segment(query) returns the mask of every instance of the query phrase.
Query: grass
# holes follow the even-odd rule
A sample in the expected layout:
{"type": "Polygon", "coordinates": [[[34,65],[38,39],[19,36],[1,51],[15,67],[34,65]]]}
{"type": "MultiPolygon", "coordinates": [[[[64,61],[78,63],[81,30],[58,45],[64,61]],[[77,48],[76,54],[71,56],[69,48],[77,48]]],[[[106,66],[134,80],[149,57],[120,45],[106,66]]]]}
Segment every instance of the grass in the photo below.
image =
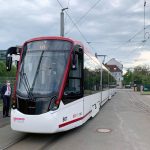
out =
{"type": "Polygon", "coordinates": [[[150,91],[144,91],[140,94],[143,95],[150,95],[150,91]]]}

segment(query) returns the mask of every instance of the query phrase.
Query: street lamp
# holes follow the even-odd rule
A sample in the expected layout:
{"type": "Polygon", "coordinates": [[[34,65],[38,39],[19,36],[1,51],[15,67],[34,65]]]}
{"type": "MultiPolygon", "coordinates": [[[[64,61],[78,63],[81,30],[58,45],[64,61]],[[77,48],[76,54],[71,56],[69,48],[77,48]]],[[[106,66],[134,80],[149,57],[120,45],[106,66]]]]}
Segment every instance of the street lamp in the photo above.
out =
{"type": "Polygon", "coordinates": [[[63,38],[64,34],[64,12],[67,8],[68,10],[68,7],[61,9],[60,20],[60,36],[62,36],[63,38]]]}

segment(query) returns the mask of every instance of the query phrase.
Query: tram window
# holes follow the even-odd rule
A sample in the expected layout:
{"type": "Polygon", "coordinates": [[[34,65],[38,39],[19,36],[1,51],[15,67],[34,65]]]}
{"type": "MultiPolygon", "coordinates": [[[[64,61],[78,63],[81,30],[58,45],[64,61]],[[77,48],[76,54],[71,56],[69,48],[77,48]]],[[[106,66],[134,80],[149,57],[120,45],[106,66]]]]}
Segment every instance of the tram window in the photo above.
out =
{"type": "Polygon", "coordinates": [[[64,95],[67,95],[70,96],[68,95],[73,96],[76,94],[80,94],[80,79],[71,79],[70,77],[68,85],[65,90],[64,95]]]}
{"type": "Polygon", "coordinates": [[[76,58],[77,57],[76,63],[77,69],[73,70],[70,70],[69,75],[69,77],[73,77],[78,78],[76,77],[81,78],[81,74],[82,68],[81,70],[82,66],[82,61],[81,56],[80,58],[77,54],[76,58]]]}
{"type": "Polygon", "coordinates": [[[84,66],[84,94],[85,96],[99,92],[100,88],[100,65],[95,62],[94,60],[89,57],[90,56],[85,55],[84,57],[85,61],[84,66]]]}
{"type": "Polygon", "coordinates": [[[109,88],[108,85],[109,84],[108,81],[109,77],[108,76],[108,72],[107,71],[103,69],[102,82],[102,90],[107,90],[109,88]]]}
{"type": "Polygon", "coordinates": [[[82,78],[83,74],[82,76],[83,72],[83,57],[81,53],[78,53],[76,59],[77,57],[76,64],[76,69],[74,70],[73,71],[70,67],[70,70],[66,85],[64,92],[63,99],[64,104],[66,104],[70,102],[74,101],[82,97],[83,97],[83,78],[82,80],[83,76],[82,78]]]}

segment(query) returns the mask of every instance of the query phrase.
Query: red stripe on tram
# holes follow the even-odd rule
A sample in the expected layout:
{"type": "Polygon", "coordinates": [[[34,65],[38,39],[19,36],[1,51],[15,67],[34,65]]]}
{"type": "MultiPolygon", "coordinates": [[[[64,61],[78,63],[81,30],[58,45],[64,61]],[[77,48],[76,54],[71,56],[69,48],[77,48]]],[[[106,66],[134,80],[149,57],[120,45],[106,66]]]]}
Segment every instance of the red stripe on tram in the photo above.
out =
{"type": "Polygon", "coordinates": [[[87,114],[82,117],[69,121],[59,125],[59,128],[62,128],[63,127],[71,124],[81,120],[83,119],[91,113],[93,111],[89,111],[87,114]]]}

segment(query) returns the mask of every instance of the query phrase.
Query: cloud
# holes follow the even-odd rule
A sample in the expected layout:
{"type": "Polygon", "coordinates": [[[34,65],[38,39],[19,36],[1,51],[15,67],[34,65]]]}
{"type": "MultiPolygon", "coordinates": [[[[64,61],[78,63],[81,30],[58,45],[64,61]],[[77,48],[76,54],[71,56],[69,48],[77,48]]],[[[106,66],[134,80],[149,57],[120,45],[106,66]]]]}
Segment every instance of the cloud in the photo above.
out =
{"type": "MultiPolygon", "coordinates": [[[[114,0],[108,1],[100,0],[102,1],[95,0],[91,1],[91,0],[86,1],[76,0],[59,0],[63,7],[70,7],[66,11],[72,19],[78,26],[82,34],[82,36],[80,33],[76,27],[73,27],[73,23],[65,12],[65,32],[70,32],[66,36],[79,40],[86,44],[88,44],[85,42],[89,41],[93,53],[98,52],[96,53],[107,55],[107,59],[115,58],[121,61],[124,65],[128,67],[137,64],[137,59],[140,64],[148,63],[146,56],[150,57],[149,48],[150,44],[148,40],[145,44],[142,42],[144,37],[143,26],[143,1],[139,0],[114,0]],[[132,37],[137,33],[138,33],[131,41],[127,41],[132,37]],[[98,2],[96,6],[90,10],[91,8],[96,2],[98,2]],[[83,37],[83,34],[87,41],[83,37]],[[141,51],[142,47],[144,50],[141,51]],[[139,33],[137,32],[142,31],[139,33]]],[[[0,49],[7,49],[9,46],[20,45],[24,43],[27,40],[34,37],[43,36],[60,35],[60,17],[61,7],[57,1],[47,0],[8,0],[0,0],[0,18],[1,22],[0,27],[0,49]]],[[[146,27],[150,21],[149,11],[148,7],[146,7],[146,27]]],[[[146,40],[149,37],[150,27],[147,27],[146,30],[146,40]]]]}
{"type": "Polygon", "coordinates": [[[138,59],[134,59],[135,63],[133,65],[135,66],[147,64],[150,64],[150,51],[148,50],[144,50],[140,52],[139,57],[136,58],[138,59]]]}

